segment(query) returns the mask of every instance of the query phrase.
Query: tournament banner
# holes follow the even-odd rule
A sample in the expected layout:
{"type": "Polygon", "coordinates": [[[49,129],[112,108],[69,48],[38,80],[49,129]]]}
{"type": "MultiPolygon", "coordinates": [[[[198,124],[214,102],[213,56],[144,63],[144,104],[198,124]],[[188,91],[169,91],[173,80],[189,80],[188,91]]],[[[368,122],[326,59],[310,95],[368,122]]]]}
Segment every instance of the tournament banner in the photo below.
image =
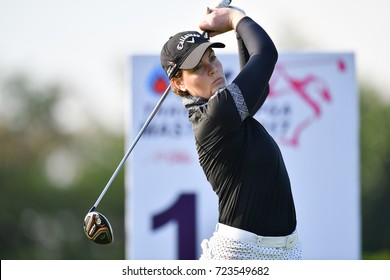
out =
{"type": "MultiPolygon", "coordinates": [[[[361,233],[359,157],[359,99],[356,78],[354,57],[353,53],[281,53],[270,83],[270,92],[266,101],[255,117],[260,121],[280,146],[290,176],[297,214],[299,236],[304,252],[304,259],[328,260],[361,259],[361,233]]],[[[126,166],[126,258],[140,260],[163,260],[198,259],[201,253],[200,243],[211,236],[217,222],[218,202],[199,165],[191,126],[187,113],[178,96],[171,91],[134,149],[126,166]]],[[[168,81],[161,67],[158,55],[135,55],[130,58],[130,89],[126,115],[128,122],[126,143],[130,145],[156,105],[168,85],[168,81]]],[[[229,83],[237,75],[239,68],[237,55],[219,55],[229,83]]]]}

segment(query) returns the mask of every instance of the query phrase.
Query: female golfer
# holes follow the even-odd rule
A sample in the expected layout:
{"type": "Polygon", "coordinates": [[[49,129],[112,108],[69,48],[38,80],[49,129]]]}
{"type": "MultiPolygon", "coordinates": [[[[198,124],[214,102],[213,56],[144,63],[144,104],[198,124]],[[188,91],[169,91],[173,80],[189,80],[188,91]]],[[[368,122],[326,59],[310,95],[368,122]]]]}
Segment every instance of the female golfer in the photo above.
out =
{"type": "Polygon", "coordinates": [[[173,91],[180,96],[189,113],[189,119],[192,124],[200,164],[219,201],[219,219],[213,237],[202,242],[203,253],[199,259],[301,259],[301,250],[296,229],[297,223],[294,202],[289,179],[282,155],[277,144],[260,123],[253,117],[265,101],[269,91],[268,84],[278,57],[278,53],[271,39],[259,25],[241,11],[229,8],[216,8],[210,10],[198,27],[207,33],[201,34],[196,31],[181,32],[171,37],[165,44],[161,52],[161,63],[169,78],[173,91]],[[223,48],[225,44],[209,41],[208,36],[212,37],[231,30],[235,31],[238,43],[241,69],[230,85],[226,83],[222,65],[214,53],[214,48],[223,48]]]}

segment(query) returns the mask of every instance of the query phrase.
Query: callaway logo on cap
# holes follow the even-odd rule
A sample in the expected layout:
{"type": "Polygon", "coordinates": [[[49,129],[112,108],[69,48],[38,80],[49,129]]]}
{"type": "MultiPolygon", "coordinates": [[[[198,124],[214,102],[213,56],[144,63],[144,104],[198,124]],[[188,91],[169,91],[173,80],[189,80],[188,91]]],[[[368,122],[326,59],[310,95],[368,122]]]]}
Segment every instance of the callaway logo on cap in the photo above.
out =
{"type": "Polygon", "coordinates": [[[202,36],[198,33],[189,33],[180,37],[179,44],[178,42],[177,48],[178,50],[182,50],[184,46],[184,43],[195,43],[195,41],[194,37],[200,37],[202,36]],[[190,38],[192,39],[189,39],[190,38]],[[188,39],[190,40],[187,40],[188,39]]]}

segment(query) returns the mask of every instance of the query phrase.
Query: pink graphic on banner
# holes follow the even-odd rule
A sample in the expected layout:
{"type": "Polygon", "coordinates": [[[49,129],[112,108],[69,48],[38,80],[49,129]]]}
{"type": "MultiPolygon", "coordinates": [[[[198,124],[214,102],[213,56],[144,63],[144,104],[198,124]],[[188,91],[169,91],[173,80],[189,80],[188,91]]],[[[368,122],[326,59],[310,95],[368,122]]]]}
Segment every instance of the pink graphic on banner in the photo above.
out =
{"type": "Polygon", "coordinates": [[[274,73],[270,82],[270,92],[266,103],[261,110],[261,121],[274,137],[283,145],[295,147],[299,145],[303,132],[316,122],[320,120],[325,112],[324,106],[329,105],[332,100],[332,93],[327,81],[313,72],[319,73],[314,69],[318,67],[337,66],[336,70],[341,73],[346,71],[346,63],[342,60],[317,60],[308,60],[302,61],[279,63],[276,65],[274,73]],[[294,76],[289,73],[294,72],[294,76]]]}

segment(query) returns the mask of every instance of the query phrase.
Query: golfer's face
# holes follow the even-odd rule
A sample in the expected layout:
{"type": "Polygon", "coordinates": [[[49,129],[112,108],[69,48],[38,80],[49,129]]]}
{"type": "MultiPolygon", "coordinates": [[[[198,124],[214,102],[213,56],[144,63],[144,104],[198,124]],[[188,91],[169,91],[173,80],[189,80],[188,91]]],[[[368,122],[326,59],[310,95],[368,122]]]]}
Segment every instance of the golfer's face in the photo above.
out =
{"type": "Polygon", "coordinates": [[[203,98],[208,99],[219,89],[225,86],[226,83],[221,62],[217,58],[213,50],[210,47],[205,53],[202,58],[198,65],[194,68],[189,70],[183,70],[182,81],[183,91],[187,91],[193,96],[198,96],[203,98]]]}

